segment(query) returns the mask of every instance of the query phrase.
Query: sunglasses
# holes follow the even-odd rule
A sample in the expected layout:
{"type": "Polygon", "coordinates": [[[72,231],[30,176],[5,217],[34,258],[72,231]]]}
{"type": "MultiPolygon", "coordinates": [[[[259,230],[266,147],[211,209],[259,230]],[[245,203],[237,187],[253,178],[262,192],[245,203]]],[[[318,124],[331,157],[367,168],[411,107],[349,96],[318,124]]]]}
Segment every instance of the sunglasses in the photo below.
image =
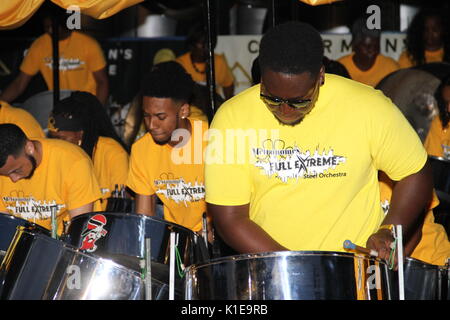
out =
{"type": "Polygon", "coordinates": [[[268,96],[261,93],[260,92],[260,97],[263,101],[264,102],[271,107],[277,107],[281,105],[283,103],[285,103],[291,107],[297,109],[305,108],[305,107],[309,106],[312,100],[310,99],[287,100],[286,100],[276,97],[268,96]]]}

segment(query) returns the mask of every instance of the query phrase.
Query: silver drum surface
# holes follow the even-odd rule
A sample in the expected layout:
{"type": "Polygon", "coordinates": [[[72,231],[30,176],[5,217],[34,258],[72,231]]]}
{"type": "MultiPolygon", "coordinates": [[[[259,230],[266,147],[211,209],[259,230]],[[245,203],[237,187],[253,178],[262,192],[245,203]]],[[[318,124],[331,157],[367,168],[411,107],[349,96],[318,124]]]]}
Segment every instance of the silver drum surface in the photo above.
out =
{"type": "Polygon", "coordinates": [[[180,225],[155,217],[149,217],[144,215],[133,213],[103,212],[95,212],[81,215],[72,219],[65,236],[66,242],[80,249],[104,258],[110,259],[126,267],[140,272],[140,262],[145,256],[145,238],[151,238],[151,257],[152,299],[168,300],[170,256],[170,235],[173,231],[176,236],[176,248],[177,256],[175,270],[175,298],[179,300],[184,298],[184,277],[180,271],[181,263],[185,266],[210,260],[209,255],[203,239],[194,232],[180,225]]]}
{"type": "MultiPolygon", "coordinates": [[[[444,287],[447,281],[447,276],[442,272],[442,268],[436,265],[430,264],[414,258],[407,257],[404,261],[404,288],[405,300],[439,300],[443,299],[443,295],[446,295],[447,288],[444,287]]],[[[394,299],[398,299],[399,297],[398,271],[393,272],[392,283],[394,299]]]]}
{"type": "Polygon", "coordinates": [[[383,261],[365,256],[348,253],[319,251],[284,251],[266,253],[238,255],[212,260],[208,263],[193,265],[187,271],[185,296],[187,300],[207,299],[218,300],[321,300],[325,299],[354,300],[386,300],[391,298],[390,287],[389,269],[383,261]]]}
{"type": "Polygon", "coordinates": [[[100,258],[91,254],[86,254],[63,242],[41,234],[29,232],[24,227],[19,227],[1,265],[0,270],[2,284],[1,289],[1,298],[11,300],[138,300],[143,299],[144,287],[139,273],[117,264],[110,260],[100,258]]]}

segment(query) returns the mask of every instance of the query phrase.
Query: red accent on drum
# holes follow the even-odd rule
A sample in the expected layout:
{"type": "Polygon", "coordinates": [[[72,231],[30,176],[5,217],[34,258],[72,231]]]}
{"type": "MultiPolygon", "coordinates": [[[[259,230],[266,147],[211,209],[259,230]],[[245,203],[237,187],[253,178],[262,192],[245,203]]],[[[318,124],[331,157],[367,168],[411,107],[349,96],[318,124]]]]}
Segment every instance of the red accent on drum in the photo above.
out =
{"type": "Polygon", "coordinates": [[[82,245],[79,250],[85,250],[88,252],[92,252],[96,251],[97,247],[95,243],[99,239],[104,236],[109,232],[103,227],[106,225],[107,221],[106,217],[101,214],[97,214],[90,218],[85,229],[83,230],[82,235],[82,245]]]}

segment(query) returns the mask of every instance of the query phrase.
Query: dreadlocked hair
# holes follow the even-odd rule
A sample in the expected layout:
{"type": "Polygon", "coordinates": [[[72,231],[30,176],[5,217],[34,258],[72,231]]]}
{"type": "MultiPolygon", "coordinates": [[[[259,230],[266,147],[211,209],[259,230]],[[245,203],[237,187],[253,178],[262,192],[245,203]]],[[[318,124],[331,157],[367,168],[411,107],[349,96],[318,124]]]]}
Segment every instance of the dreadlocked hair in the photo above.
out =
{"type": "Polygon", "coordinates": [[[450,86],[450,76],[448,76],[442,80],[441,83],[435,92],[435,97],[439,111],[439,115],[442,125],[443,128],[446,128],[448,126],[450,119],[450,115],[448,111],[447,103],[443,100],[442,92],[445,87],[450,86]]]}
{"type": "Polygon", "coordinates": [[[90,93],[86,92],[76,91],[71,94],[71,96],[60,101],[56,104],[52,114],[56,115],[61,114],[69,114],[74,118],[80,120],[82,124],[83,136],[81,144],[81,148],[92,158],[93,152],[100,136],[112,138],[122,145],[122,146],[128,153],[129,151],[114,129],[105,109],[96,97],[90,93]]]}
{"type": "Polygon", "coordinates": [[[406,42],[406,49],[408,57],[410,58],[414,65],[421,65],[426,63],[425,56],[425,46],[423,38],[425,26],[425,20],[430,17],[438,17],[442,27],[442,33],[444,53],[443,61],[450,62],[450,36],[447,22],[442,12],[434,8],[427,8],[418,12],[414,17],[407,31],[406,42]]]}

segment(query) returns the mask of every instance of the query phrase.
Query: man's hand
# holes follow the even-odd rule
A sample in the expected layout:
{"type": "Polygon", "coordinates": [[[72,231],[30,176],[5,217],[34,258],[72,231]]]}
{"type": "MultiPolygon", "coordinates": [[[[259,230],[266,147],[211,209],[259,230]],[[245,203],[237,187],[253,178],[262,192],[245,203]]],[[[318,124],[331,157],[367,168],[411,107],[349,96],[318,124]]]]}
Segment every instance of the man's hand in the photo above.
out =
{"type": "Polygon", "coordinates": [[[372,249],[378,252],[378,257],[382,259],[389,260],[391,249],[391,244],[394,243],[394,239],[392,233],[389,229],[379,229],[376,233],[372,234],[367,241],[366,246],[368,249],[372,249]]]}

